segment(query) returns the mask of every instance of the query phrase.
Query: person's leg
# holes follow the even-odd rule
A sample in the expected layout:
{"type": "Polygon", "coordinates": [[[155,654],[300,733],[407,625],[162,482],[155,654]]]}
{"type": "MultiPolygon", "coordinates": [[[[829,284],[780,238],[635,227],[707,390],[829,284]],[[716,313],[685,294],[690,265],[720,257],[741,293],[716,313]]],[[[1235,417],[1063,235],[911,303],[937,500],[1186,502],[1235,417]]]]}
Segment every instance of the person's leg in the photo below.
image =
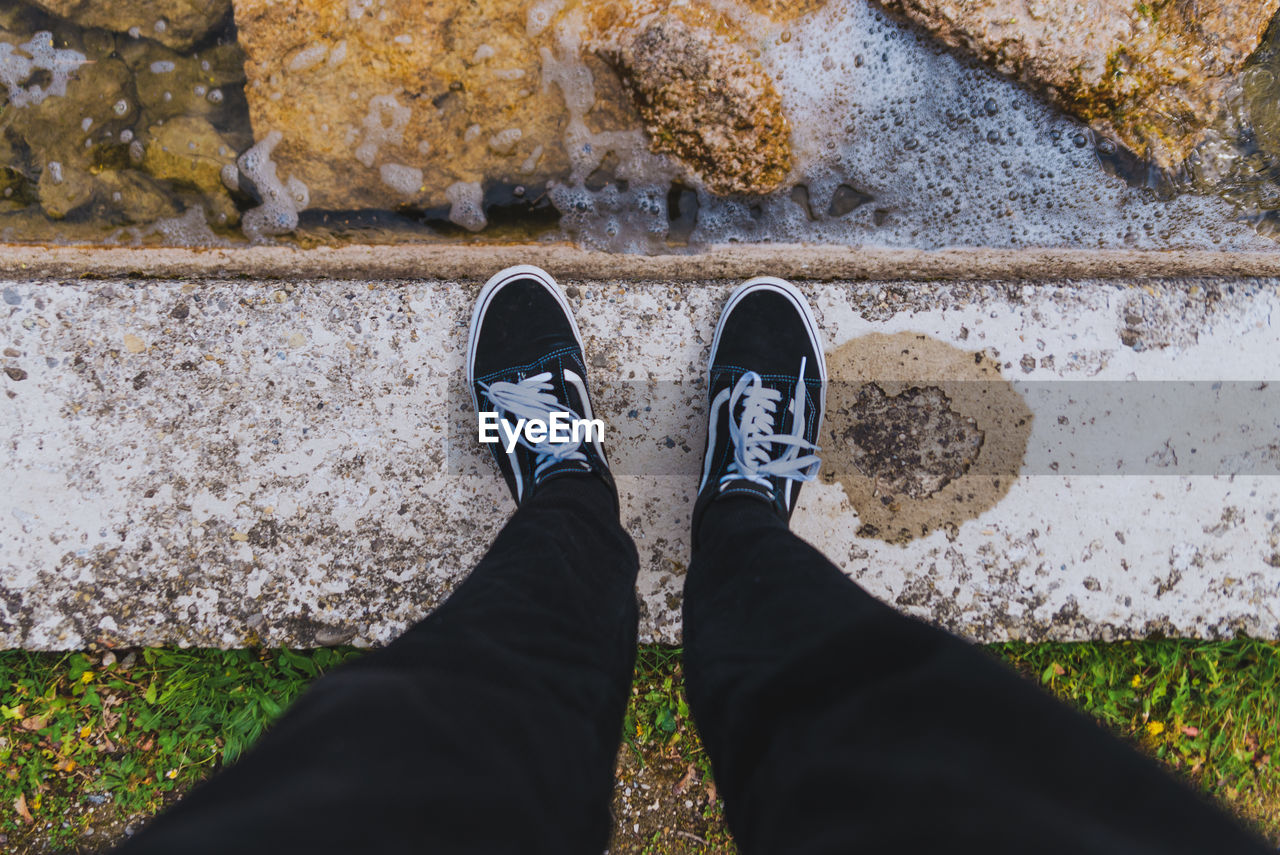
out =
{"type": "Polygon", "coordinates": [[[693,519],[694,555],[686,578],[683,623],[687,688],[692,714],[709,753],[731,828],[743,853],[1099,853],[1237,853],[1266,851],[1209,804],[1081,715],[1063,706],[973,646],[924,623],[902,616],[861,590],[816,550],[788,530],[801,482],[814,477],[826,379],[816,321],[800,293],[782,281],[764,279],[745,284],[730,298],[713,340],[708,384],[711,410],[703,475],[693,519]]]}
{"type": "Polygon", "coordinates": [[[712,761],[731,830],[745,855],[769,852],[806,853],[1128,853],[1260,853],[1268,851],[1188,788],[1081,715],[1069,709],[977,648],[922,622],[901,615],[861,590],[761,502],[741,498],[713,504],[703,518],[697,552],[688,572],[684,613],[686,679],[690,707],[712,761]]]}
{"type": "MultiPolygon", "coordinates": [[[[495,448],[495,456],[519,507],[478,566],[441,607],[389,646],[318,680],[242,760],[204,784],[124,847],[125,854],[244,852],[279,853],[599,853],[609,844],[611,786],[634,663],[638,619],[634,585],[638,564],[634,545],[619,523],[617,497],[599,442],[495,448]]],[[[533,267],[499,273],[483,290],[473,320],[467,370],[480,406],[506,414],[505,401],[528,417],[537,408],[589,414],[580,337],[552,279],[533,267]]]]}
{"type": "Polygon", "coordinates": [[[633,589],[637,565],[634,546],[619,525],[609,488],[591,475],[551,481],[512,517],[485,558],[440,608],[389,646],[319,679],[244,758],[197,789],[122,849],[125,854],[219,852],[307,853],[500,852],[590,853],[596,855],[607,845],[610,826],[608,804],[635,654],[637,614],[633,589]]]}

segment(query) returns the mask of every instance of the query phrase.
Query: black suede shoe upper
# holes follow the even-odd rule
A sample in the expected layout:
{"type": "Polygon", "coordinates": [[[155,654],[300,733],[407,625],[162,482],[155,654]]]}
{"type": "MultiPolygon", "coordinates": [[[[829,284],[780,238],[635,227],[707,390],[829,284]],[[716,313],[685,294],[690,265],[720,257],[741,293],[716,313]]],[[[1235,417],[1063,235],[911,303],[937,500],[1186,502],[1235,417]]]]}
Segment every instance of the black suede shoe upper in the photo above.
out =
{"type": "Polygon", "coordinates": [[[825,365],[815,321],[797,290],[777,280],[752,281],[735,292],[722,316],[710,360],[708,442],[703,461],[703,474],[692,518],[696,545],[698,524],[709,503],[723,496],[747,496],[769,503],[783,520],[789,520],[797,501],[801,482],[815,477],[817,469],[816,445],[824,409],[825,365]]]}
{"type": "MultiPolygon", "coordinates": [[[[595,418],[586,384],[587,372],[578,333],[552,277],[536,268],[523,266],[500,272],[483,288],[473,316],[468,353],[468,379],[478,412],[494,412],[514,430],[517,418],[534,416],[544,418],[552,412],[566,413],[571,418],[595,418]]],[[[603,479],[617,497],[601,441],[593,439],[551,448],[549,443],[530,445],[523,437],[509,453],[507,433],[499,431],[500,441],[488,446],[518,505],[526,501],[540,483],[562,475],[590,473],[603,479]]]]}

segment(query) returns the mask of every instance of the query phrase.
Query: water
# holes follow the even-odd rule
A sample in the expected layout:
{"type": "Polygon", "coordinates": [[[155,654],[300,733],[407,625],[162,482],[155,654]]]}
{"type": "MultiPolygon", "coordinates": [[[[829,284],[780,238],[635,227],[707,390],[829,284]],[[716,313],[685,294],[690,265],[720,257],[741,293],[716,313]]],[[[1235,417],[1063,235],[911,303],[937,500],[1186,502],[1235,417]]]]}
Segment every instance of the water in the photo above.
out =
{"type": "MultiPolygon", "coordinates": [[[[450,191],[451,204],[429,209],[323,210],[311,209],[307,186],[274,167],[271,133],[252,129],[236,29],[230,14],[185,52],[164,47],[155,26],[122,33],[74,25],[12,1],[0,14],[0,129],[0,241],[124,245],[213,245],[275,240],[302,245],[428,241],[572,241],[591,248],[638,252],[685,251],[730,242],[804,242],[926,248],[951,246],[1246,249],[1271,247],[1280,222],[1280,53],[1274,31],[1254,57],[1205,145],[1175,174],[1156,171],[1008,80],[952,54],[861,0],[836,0],[790,23],[773,23],[724,0],[720,11],[741,25],[777,87],[792,125],[793,171],[781,189],[763,196],[716,197],[670,158],[644,152],[638,132],[596,136],[591,169],[524,185],[498,180],[450,191]]],[[[510,26],[549,46],[542,72],[570,106],[608,90],[602,65],[560,52],[567,40],[561,5],[543,3],[531,8],[512,2],[510,26]]],[[[419,169],[372,162],[378,151],[359,152],[352,141],[352,168],[410,189],[419,169]]],[[[318,58],[298,55],[290,61],[299,70],[318,58]]]]}

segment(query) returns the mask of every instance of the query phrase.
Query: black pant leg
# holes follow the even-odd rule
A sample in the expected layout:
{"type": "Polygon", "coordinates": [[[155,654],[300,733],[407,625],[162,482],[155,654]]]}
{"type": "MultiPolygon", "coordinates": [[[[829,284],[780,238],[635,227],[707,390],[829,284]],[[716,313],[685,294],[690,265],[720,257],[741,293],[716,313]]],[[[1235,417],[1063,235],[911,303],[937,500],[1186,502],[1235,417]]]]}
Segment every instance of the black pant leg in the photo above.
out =
{"type": "Polygon", "coordinates": [[[684,617],[686,679],[690,707],[712,761],[731,829],[744,853],[1073,853],[1186,853],[1224,855],[1269,851],[1198,795],[1081,714],[1069,709],[979,649],[922,622],[900,615],[862,591],[816,550],[791,533],[765,504],[746,499],[725,499],[707,512],[687,578],[684,617]]]}
{"type": "Polygon", "coordinates": [[[598,854],[608,845],[613,774],[634,664],[637,627],[635,547],[618,522],[607,488],[594,477],[567,477],[549,482],[509,521],[484,559],[441,607],[389,646],[319,679],[241,761],[208,781],[123,848],[125,855],[156,853],[476,853],[540,852],[598,854]]]}

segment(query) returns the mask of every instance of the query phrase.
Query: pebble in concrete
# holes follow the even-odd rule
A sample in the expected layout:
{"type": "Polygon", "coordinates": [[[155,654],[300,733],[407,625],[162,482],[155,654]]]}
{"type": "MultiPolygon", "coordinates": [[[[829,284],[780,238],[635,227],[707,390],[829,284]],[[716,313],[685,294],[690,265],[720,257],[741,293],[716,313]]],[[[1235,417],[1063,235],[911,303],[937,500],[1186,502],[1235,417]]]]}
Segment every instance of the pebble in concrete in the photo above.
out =
{"type": "MultiPolygon", "coordinates": [[[[474,286],[447,282],[43,282],[2,282],[0,417],[0,644],[45,649],[111,644],[382,644],[443,599],[480,556],[512,508],[490,462],[477,448],[460,366],[474,286]]],[[[1114,638],[1157,631],[1172,635],[1280,635],[1280,456],[1275,441],[1280,405],[1268,386],[1280,337],[1269,321],[1280,300],[1274,280],[1046,284],[842,283],[809,286],[836,371],[826,434],[828,477],[805,488],[794,525],[877,597],[978,640],[1114,638]],[[894,428],[867,431],[867,413],[894,428]],[[959,372],[965,359],[988,373],[959,372]]],[[[641,549],[642,636],[677,641],[688,524],[703,443],[705,354],[728,283],[566,282],[579,316],[622,495],[623,520],[641,549]]]]}

